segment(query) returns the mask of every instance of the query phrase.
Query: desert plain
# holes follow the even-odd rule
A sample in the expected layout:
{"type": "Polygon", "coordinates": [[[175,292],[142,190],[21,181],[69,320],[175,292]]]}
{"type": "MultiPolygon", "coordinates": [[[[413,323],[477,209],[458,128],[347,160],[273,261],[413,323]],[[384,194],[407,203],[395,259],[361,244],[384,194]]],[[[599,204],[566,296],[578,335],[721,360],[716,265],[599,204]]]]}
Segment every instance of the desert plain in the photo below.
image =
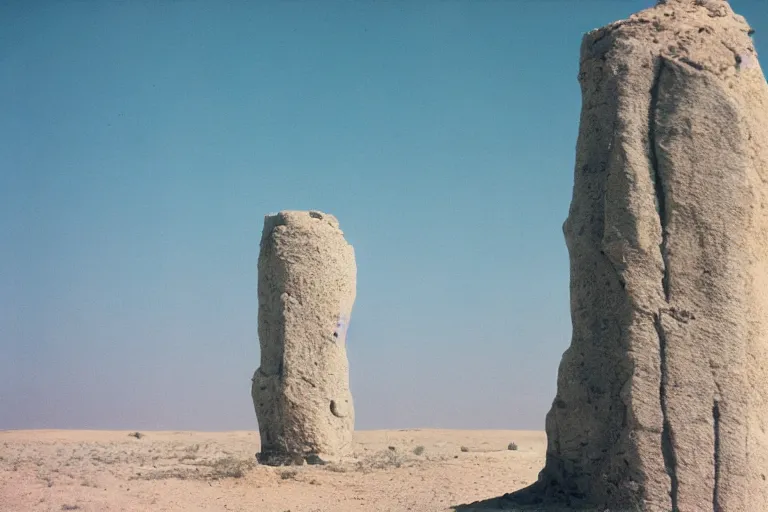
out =
{"type": "Polygon", "coordinates": [[[243,431],[224,432],[150,431],[135,433],[127,431],[33,430],[0,431],[0,512],[54,511],[71,510],[90,512],[143,511],[343,512],[360,511],[425,512],[448,511],[459,505],[498,496],[533,483],[545,460],[546,435],[538,431],[409,429],[355,432],[355,453],[340,462],[318,465],[272,467],[257,464],[255,454],[259,449],[259,432],[243,431]],[[510,451],[510,443],[515,443],[518,449],[510,451]]]}

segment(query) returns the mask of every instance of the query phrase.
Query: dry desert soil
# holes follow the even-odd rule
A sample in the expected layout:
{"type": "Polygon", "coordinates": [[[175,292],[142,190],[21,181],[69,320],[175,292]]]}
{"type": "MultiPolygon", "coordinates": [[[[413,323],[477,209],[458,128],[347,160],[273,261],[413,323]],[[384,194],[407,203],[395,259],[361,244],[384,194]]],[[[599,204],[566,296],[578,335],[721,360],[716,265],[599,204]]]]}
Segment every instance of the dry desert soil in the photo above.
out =
{"type": "Polygon", "coordinates": [[[58,430],[0,431],[0,512],[52,511],[244,511],[252,512],[451,511],[455,506],[498,496],[533,483],[544,462],[546,438],[544,432],[520,431],[466,431],[417,429],[356,432],[355,455],[344,461],[323,466],[271,467],[257,465],[254,455],[259,449],[258,432],[143,432],[139,439],[127,431],[76,431],[58,430]],[[518,450],[508,450],[509,443],[516,442],[518,450]]]}

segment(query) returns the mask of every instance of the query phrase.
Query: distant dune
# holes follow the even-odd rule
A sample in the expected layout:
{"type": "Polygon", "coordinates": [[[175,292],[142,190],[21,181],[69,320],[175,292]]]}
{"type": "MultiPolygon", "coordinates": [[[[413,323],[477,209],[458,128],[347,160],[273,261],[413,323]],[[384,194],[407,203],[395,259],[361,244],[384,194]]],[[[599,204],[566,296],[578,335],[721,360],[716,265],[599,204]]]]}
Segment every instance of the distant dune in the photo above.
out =
{"type": "Polygon", "coordinates": [[[280,467],[258,466],[253,455],[260,449],[257,432],[141,432],[138,438],[128,431],[85,431],[45,430],[0,432],[0,511],[9,512],[74,510],[99,512],[122,511],[198,511],[289,512],[405,511],[426,512],[451,510],[453,506],[497,496],[532,483],[543,464],[546,440],[543,432],[519,431],[464,431],[415,429],[392,431],[357,431],[355,455],[339,464],[320,466],[280,467]],[[513,441],[518,449],[508,449],[513,441]]]}

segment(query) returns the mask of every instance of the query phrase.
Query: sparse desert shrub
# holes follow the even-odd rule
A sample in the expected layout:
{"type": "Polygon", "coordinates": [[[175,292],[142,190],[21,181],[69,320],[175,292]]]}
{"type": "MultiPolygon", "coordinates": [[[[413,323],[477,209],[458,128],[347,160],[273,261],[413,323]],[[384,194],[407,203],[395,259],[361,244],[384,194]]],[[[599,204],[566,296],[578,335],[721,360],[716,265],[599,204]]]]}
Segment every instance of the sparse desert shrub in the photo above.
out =
{"type": "Polygon", "coordinates": [[[183,462],[189,460],[197,460],[197,453],[200,449],[200,444],[195,444],[184,449],[184,454],[179,458],[179,462],[183,462]]]}
{"type": "Polygon", "coordinates": [[[325,465],[325,469],[329,471],[340,473],[346,473],[348,470],[348,468],[340,464],[332,464],[325,465]]]}
{"type": "Polygon", "coordinates": [[[129,436],[134,437],[137,439],[140,439],[145,436],[142,433],[138,432],[128,433],[129,436]]]}
{"type": "Polygon", "coordinates": [[[422,455],[424,453],[425,449],[425,447],[423,446],[418,446],[413,449],[413,453],[418,456],[422,455]]]}
{"type": "Polygon", "coordinates": [[[356,466],[358,470],[365,472],[377,469],[398,468],[407,462],[407,457],[403,454],[394,450],[390,448],[390,449],[377,452],[368,456],[357,462],[356,466]]]}
{"type": "Polygon", "coordinates": [[[254,467],[254,461],[237,459],[233,457],[225,457],[227,458],[217,460],[212,466],[210,477],[214,479],[229,478],[242,478],[246,472],[254,467]]]}
{"type": "Polygon", "coordinates": [[[80,484],[81,486],[86,487],[98,488],[97,484],[92,481],[88,479],[83,479],[80,484]]]}
{"type": "Polygon", "coordinates": [[[515,442],[511,442],[508,446],[508,450],[514,451],[518,450],[518,446],[515,442]]]}
{"type": "Polygon", "coordinates": [[[112,455],[106,454],[98,454],[90,457],[91,462],[96,462],[101,463],[107,465],[116,464],[114,463],[120,462],[119,456],[112,455]]]}
{"type": "Polygon", "coordinates": [[[147,473],[136,473],[138,475],[128,478],[132,480],[155,480],[176,479],[180,480],[195,479],[203,479],[205,476],[200,475],[199,468],[195,468],[194,470],[187,468],[172,468],[172,469],[152,471],[147,473]]]}
{"type": "Polygon", "coordinates": [[[186,480],[218,480],[228,478],[242,478],[250,470],[255,466],[255,462],[249,460],[244,460],[231,457],[226,457],[221,459],[200,461],[192,464],[187,464],[182,467],[175,467],[168,469],[152,471],[148,473],[139,473],[130,479],[153,480],[173,479],[186,480]]]}
{"type": "Polygon", "coordinates": [[[61,510],[66,511],[78,510],[80,509],[79,505],[74,504],[76,505],[63,504],[61,507],[61,510]]]}
{"type": "Polygon", "coordinates": [[[184,449],[184,453],[178,460],[181,462],[192,460],[198,460],[198,453],[200,449],[200,445],[197,443],[192,445],[188,446],[184,449]]]}
{"type": "Polygon", "coordinates": [[[460,448],[461,452],[469,452],[469,448],[465,446],[461,446],[460,448]]]}
{"type": "Polygon", "coordinates": [[[283,480],[295,479],[298,474],[298,471],[294,470],[285,470],[280,473],[280,478],[283,480]]]}
{"type": "Polygon", "coordinates": [[[184,448],[184,454],[180,458],[180,460],[194,460],[198,458],[198,453],[200,449],[200,445],[197,443],[193,444],[184,448]]]}

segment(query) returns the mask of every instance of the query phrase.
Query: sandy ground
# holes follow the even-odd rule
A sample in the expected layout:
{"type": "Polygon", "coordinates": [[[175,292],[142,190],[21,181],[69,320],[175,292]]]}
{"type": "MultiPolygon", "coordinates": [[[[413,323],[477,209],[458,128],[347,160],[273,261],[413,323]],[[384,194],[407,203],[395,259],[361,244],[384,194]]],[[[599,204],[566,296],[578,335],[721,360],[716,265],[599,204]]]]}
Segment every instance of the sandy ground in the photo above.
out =
{"type": "Polygon", "coordinates": [[[269,467],[256,464],[254,455],[259,445],[257,432],[144,432],[141,438],[132,437],[128,431],[68,431],[62,430],[0,431],[0,512],[80,510],[85,511],[246,511],[250,512],[447,511],[458,505],[497,496],[532,483],[543,464],[546,438],[543,432],[419,430],[356,432],[357,447],[354,456],[343,462],[324,466],[269,467]],[[509,442],[519,445],[516,451],[508,450],[509,442]]]}

